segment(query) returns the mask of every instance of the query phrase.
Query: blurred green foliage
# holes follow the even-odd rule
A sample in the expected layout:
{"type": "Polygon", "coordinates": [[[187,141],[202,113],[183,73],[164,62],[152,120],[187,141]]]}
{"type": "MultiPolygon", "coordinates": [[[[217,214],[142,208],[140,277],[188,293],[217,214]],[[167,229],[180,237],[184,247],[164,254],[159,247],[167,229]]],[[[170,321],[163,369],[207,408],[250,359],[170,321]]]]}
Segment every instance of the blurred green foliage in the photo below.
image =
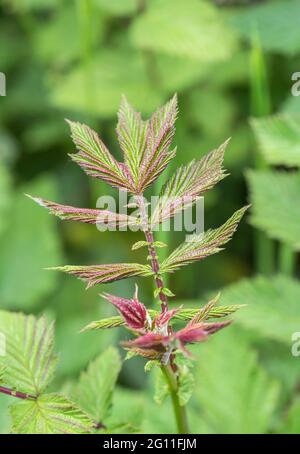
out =
{"type": "MultiPolygon", "coordinates": [[[[78,334],[89,321],[115,313],[97,295],[103,288],[85,291],[83,285],[70,277],[43,270],[48,265],[102,263],[110,261],[144,260],[143,252],[130,252],[131,244],[144,238],[131,232],[99,232],[92,226],[73,223],[59,223],[24,196],[28,193],[76,206],[95,207],[97,196],[115,193],[103,183],[89,179],[71,162],[66,153],[74,151],[63,118],[84,121],[96,129],[114,154],[120,153],[113,134],[120,97],[123,92],[136,108],[146,115],[178,91],[180,111],[175,141],[179,149],[172,167],[200,157],[232,135],[225,163],[231,175],[205,198],[205,227],[218,226],[247,200],[253,203],[251,225],[244,222],[226,251],[179,273],[167,284],[181,301],[189,300],[195,307],[205,301],[208,294],[224,287],[221,304],[248,304],[237,316],[237,326],[193,350],[199,362],[196,366],[196,390],[188,405],[192,430],[197,433],[235,433],[300,432],[299,378],[299,357],[293,357],[290,350],[292,333],[300,329],[299,266],[295,251],[291,276],[255,277],[253,236],[254,226],[273,239],[278,257],[282,244],[299,251],[299,228],[300,98],[291,94],[292,74],[300,70],[300,35],[299,28],[300,0],[279,0],[239,2],[191,0],[1,0],[0,5],[0,71],[6,75],[7,96],[0,99],[0,308],[37,314],[44,312],[48,318],[56,320],[56,347],[61,353],[55,383],[56,387],[67,387],[94,358],[123,335],[119,330],[78,334]],[[258,37],[265,61],[272,108],[271,116],[250,121],[251,101],[250,56],[254,34],[258,37]],[[266,170],[257,169],[258,152],[266,170]],[[250,191],[249,196],[244,171],[254,167],[247,175],[250,191]]],[[[144,377],[143,360],[125,361],[114,397],[112,420],[116,417],[116,430],[127,432],[142,421],[141,414],[146,402],[147,410],[140,430],[150,433],[172,433],[174,429],[168,400],[163,401],[159,413],[151,397],[155,383],[151,373],[144,377]]],[[[8,397],[0,396],[0,433],[9,431],[8,397]]],[[[134,280],[108,285],[109,292],[127,296],[132,294],[134,280]]],[[[151,283],[140,288],[140,299],[150,305],[152,297],[151,283]]],[[[175,247],[182,239],[182,233],[171,233],[162,239],[175,247]]],[[[282,266],[279,261],[274,269],[285,272],[291,268],[282,266]]],[[[155,189],[165,180],[163,175],[155,189]]]]}

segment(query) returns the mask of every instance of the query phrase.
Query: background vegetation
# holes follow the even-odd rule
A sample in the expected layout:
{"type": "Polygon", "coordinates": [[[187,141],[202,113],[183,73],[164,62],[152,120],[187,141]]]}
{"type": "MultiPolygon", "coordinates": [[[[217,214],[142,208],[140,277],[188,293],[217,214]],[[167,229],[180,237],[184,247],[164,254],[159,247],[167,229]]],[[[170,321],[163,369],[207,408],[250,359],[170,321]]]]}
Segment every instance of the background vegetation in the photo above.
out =
{"type": "MultiPolygon", "coordinates": [[[[300,432],[300,358],[291,355],[292,334],[300,330],[300,293],[298,252],[300,248],[300,98],[291,95],[292,74],[300,70],[300,0],[256,1],[141,0],[1,0],[0,5],[0,70],[7,78],[7,97],[0,97],[0,309],[37,314],[43,313],[56,320],[55,343],[60,354],[56,377],[51,387],[67,389],[82,369],[111,343],[117,344],[124,332],[112,330],[79,334],[79,330],[92,320],[111,315],[114,311],[97,295],[104,287],[85,291],[83,284],[69,276],[42,270],[47,266],[66,264],[83,264],[144,259],[143,252],[130,252],[130,244],[141,238],[130,232],[99,232],[92,226],[71,222],[59,223],[23,195],[28,193],[75,206],[94,207],[98,196],[115,192],[106,184],[88,178],[66,155],[74,150],[64,118],[82,121],[95,128],[114,153],[119,153],[114,131],[117,110],[122,92],[142,114],[149,114],[177,91],[180,109],[175,141],[179,147],[173,167],[201,156],[231,136],[225,164],[231,175],[205,197],[205,226],[219,226],[238,208],[251,201],[251,212],[225,251],[179,273],[168,285],[176,295],[178,303],[188,301],[196,307],[221,290],[221,304],[248,304],[235,316],[236,324],[195,349],[196,387],[188,409],[192,430],[197,433],[239,433],[300,432]]],[[[124,363],[114,396],[113,413],[131,419],[124,432],[138,426],[145,433],[170,433],[175,429],[167,400],[158,412],[152,397],[155,379],[144,373],[142,360],[133,359],[124,363]]],[[[12,397],[0,396],[0,432],[6,433],[11,425],[8,407],[12,397]]],[[[114,294],[132,296],[134,279],[106,285],[105,290],[114,294]]],[[[152,287],[141,288],[140,299],[151,305],[152,287]]],[[[179,242],[181,234],[171,233],[173,246],[179,242]]],[[[166,175],[155,185],[158,191],[166,175]]]]}

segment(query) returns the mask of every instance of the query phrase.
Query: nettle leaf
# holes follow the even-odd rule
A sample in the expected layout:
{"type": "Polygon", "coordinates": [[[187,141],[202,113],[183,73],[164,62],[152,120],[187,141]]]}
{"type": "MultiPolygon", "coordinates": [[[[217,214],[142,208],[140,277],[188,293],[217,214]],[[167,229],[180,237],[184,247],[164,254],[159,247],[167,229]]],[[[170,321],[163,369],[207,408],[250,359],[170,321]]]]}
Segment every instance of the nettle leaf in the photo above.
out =
{"type": "Polygon", "coordinates": [[[179,351],[176,356],[175,362],[178,368],[178,396],[180,405],[182,406],[186,405],[189,401],[194,391],[195,383],[195,379],[191,369],[193,365],[190,360],[183,355],[179,351]]]}
{"type": "Polygon", "coordinates": [[[264,4],[254,5],[252,7],[242,8],[233,14],[232,22],[243,36],[251,40],[253,33],[253,29],[257,30],[262,44],[263,49],[287,55],[294,55],[298,53],[300,49],[300,31],[298,25],[298,20],[300,8],[300,0],[290,0],[287,9],[287,4],[285,0],[278,1],[264,4]]]}
{"type": "Polygon", "coordinates": [[[4,383],[5,374],[6,370],[6,367],[5,366],[0,364],[0,384],[4,383]]]}
{"type": "Polygon", "coordinates": [[[17,390],[31,395],[36,396],[43,392],[51,381],[56,364],[56,357],[53,352],[54,330],[54,322],[48,323],[44,317],[36,318],[32,315],[26,316],[20,313],[12,313],[4,311],[0,311],[0,332],[4,334],[6,342],[6,355],[0,358],[0,362],[5,368],[5,382],[8,386],[17,390]]]}
{"type": "MultiPolygon", "coordinates": [[[[240,308],[244,307],[244,305],[239,305],[235,305],[212,307],[208,310],[206,305],[201,309],[190,309],[188,308],[179,310],[174,314],[172,319],[182,321],[187,321],[191,320],[202,311],[204,317],[204,313],[206,317],[201,320],[213,318],[222,318],[230,315],[235,312],[240,308]]],[[[82,331],[113,328],[125,325],[124,319],[120,316],[115,316],[92,322],[82,329],[82,331]]],[[[154,310],[148,309],[148,312],[152,319],[158,317],[159,312],[154,310]]]]}
{"type": "Polygon", "coordinates": [[[160,196],[159,200],[152,217],[151,222],[152,225],[163,222],[167,219],[174,216],[178,212],[192,205],[197,199],[200,196],[224,178],[226,174],[222,166],[223,164],[225,150],[229,140],[228,140],[218,148],[212,151],[199,160],[193,160],[188,165],[179,167],[163,187],[160,196]]]}
{"type": "Polygon", "coordinates": [[[27,196],[43,207],[48,208],[50,213],[58,217],[63,220],[71,220],[85,223],[94,224],[98,226],[106,225],[114,227],[123,227],[131,225],[135,225],[139,223],[138,217],[115,213],[107,210],[103,210],[79,208],[60,204],[37,197],[27,196]]]}
{"type": "Polygon", "coordinates": [[[37,400],[27,400],[11,405],[12,429],[13,433],[22,434],[77,434],[90,433],[92,430],[92,422],[84,412],[75,404],[66,398],[54,393],[40,396],[37,400]]]}
{"type": "Polygon", "coordinates": [[[108,415],[112,402],[112,396],[121,367],[121,360],[118,352],[114,347],[109,347],[106,351],[93,361],[89,365],[87,370],[81,374],[78,385],[75,391],[76,399],[80,405],[96,423],[102,423],[108,415]]]}
{"type": "Polygon", "coordinates": [[[116,187],[126,189],[132,189],[131,183],[129,177],[128,172],[125,165],[118,162],[110,153],[99,137],[97,133],[87,126],[77,122],[68,121],[70,126],[73,140],[78,150],[78,154],[70,154],[71,159],[79,164],[88,175],[101,179],[116,187]]]}
{"type": "Polygon", "coordinates": [[[140,161],[139,174],[139,183],[137,192],[140,193],[144,191],[163,171],[168,164],[176,154],[176,149],[170,150],[170,146],[172,142],[175,132],[175,122],[178,114],[177,95],[174,95],[172,99],[154,113],[149,120],[147,135],[147,147],[140,161]]]}
{"type": "Polygon", "coordinates": [[[161,368],[157,368],[154,370],[155,376],[154,400],[157,404],[161,405],[164,401],[166,397],[170,394],[170,389],[168,384],[166,381],[162,371],[161,368]]]}
{"type": "Polygon", "coordinates": [[[151,267],[148,265],[144,265],[136,263],[116,263],[114,264],[93,265],[87,266],[75,266],[69,265],[58,267],[53,267],[48,269],[61,271],[75,276],[86,282],[87,282],[87,289],[97,284],[111,282],[134,276],[149,276],[153,274],[151,267]]]}
{"type": "Polygon", "coordinates": [[[268,117],[253,119],[251,120],[251,124],[257,139],[259,146],[264,158],[269,164],[276,165],[295,166],[300,167],[300,115],[284,113],[268,117]]]}
{"type": "Polygon", "coordinates": [[[51,95],[52,103],[62,109],[84,113],[88,111],[96,117],[108,119],[114,118],[120,102],[120,94],[124,93],[134,104],[139,109],[146,113],[150,113],[159,105],[164,101],[161,90],[157,90],[150,81],[145,64],[144,55],[138,52],[134,52],[129,48],[120,43],[120,46],[100,46],[90,62],[89,67],[90,83],[88,88],[86,84],[86,66],[81,62],[73,66],[55,81],[51,91],[51,95]],[[87,97],[87,88],[91,96],[87,97]]]}
{"type": "Polygon", "coordinates": [[[299,282],[286,276],[278,275],[279,276],[269,277],[259,276],[252,279],[244,279],[237,283],[225,288],[222,292],[222,302],[228,302],[233,303],[242,301],[247,305],[236,317],[238,321],[248,328],[256,330],[265,337],[282,342],[288,345],[291,345],[291,337],[293,333],[299,331],[300,321],[299,305],[300,297],[300,286],[299,282]]]}
{"type": "Polygon", "coordinates": [[[210,426],[214,433],[231,434],[265,433],[270,428],[277,402],[279,391],[278,383],[268,377],[258,363],[256,355],[251,349],[242,334],[233,327],[229,330],[225,330],[221,336],[216,336],[201,345],[201,356],[206,361],[198,361],[197,366],[195,396],[194,404],[198,403],[202,413],[202,420],[210,426]]]}
{"type": "Polygon", "coordinates": [[[232,53],[235,47],[235,38],[234,34],[230,28],[226,26],[218,9],[214,6],[206,2],[194,0],[186,0],[184,3],[180,0],[152,0],[149,4],[145,12],[140,15],[134,22],[131,31],[131,38],[134,45],[139,48],[146,49],[173,56],[180,56],[193,59],[204,62],[212,62],[227,59],[232,53]]]}
{"type": "Polygon", "coordinates": [[[220,227],[213,230],[209,230],[202,235],[193,235],[191,239],[183,243],[176,249],[170,255],[161,265],[161,272],[171,272],[183,266],[195,261],[203,259],[222,250],[221,246],[227,243],[232,237],[240,221],[248,207],[247,206],[237,211],[220,227]]]}
{"type": "Polygon", "coordinates": [[[252,207],[250,220],[251,224],[267,233],[270,237],[284,242],[288,244],[295,250],[300,251],[299,229],[300,221],[300,207],[299,203],[294,203],[300,198],[300,173],[290,173],[270,171],[248,171],[246,175],[250,190],[250,196],[252,207]]]}

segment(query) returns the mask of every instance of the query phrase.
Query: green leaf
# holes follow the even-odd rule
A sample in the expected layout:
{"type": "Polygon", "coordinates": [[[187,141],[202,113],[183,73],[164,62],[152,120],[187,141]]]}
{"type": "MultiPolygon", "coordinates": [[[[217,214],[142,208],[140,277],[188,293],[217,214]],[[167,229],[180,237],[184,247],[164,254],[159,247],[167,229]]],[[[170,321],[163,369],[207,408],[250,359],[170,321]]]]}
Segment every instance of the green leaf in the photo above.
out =
{"type": "Polygon", "coordinates": [[[161,405],[164,401],[166,397],[170,394],[170,391],[169,386],[162,372],[161,368],[156,368],[155,371],[155,383],[154,400],[157,404],[161,405]]]}
{"type": "Polygon", "coordinates": [[[174,297],[175,295],[171,290],[165,287],[161,289],[161,292],[165,295],[169,297],[174,297]]]}
{"type": "Polygon", "coordinates": [[[195,380],[194,375],[191,370],[193,366],[190,360],[189,360],[184,356],[179,353],[177,353],[175,362],[178,367],[178,390],[177,392],[179,400],[180,405],[182,406],[186,405],[189,401],[194,391],[195,384],[195,380]]]}
{"type": "MultiPolygon", "coordinates": [[[[81,45],[80,41],[81,35],[78,31],[79,27],[76,8],[74,4],[61,4],[52,15],[48,15],[43,22],[43,27],[34,27],[32,39],[32,43],[34,54],[39,60],[48,64],[59,66],[66,65],[72,63],[76,58],[80,57],[81,45]],[[61,47],[60,53],[56,51],[62,42],[69,44],[61,47]]],[[[97,26],[92,30],[98,39],[102,37],[104,30],[104,24],[103,19],[100,14],[94,14],[91,19],[95,24],[97,19],[97,26]]]]}
{"type": "Polygon", "coordinates": [[[223,225],[218,228],[213,230],[209,230],[203,234],[194,235],[188,240],[179,245],[161,265],[161,273],[176,271],[179,268],[195,261],[201,260],[211,255],[219,252],[222,250],[221,246],[227,243],[231,239],[237,228],[240,221],[248,207],[248,205],[235,212],[223,225]]]}
{"type": "Polygon", "coordinates": [[[121,366],[120,356],[115,348],[110,347],[102,354],[99,357],[89,364],[87,371],[81,374],[76,394],[79,403],[95,422],[101,423],[107,417],[112,401],[112,396],[121,366]]]}
{"type": "Polygon", "coordinates": [[[238,12],[233,14],[232,22],[239,31],[241,35],[250,40],[255,29],[259,35],[263,49],[273,52],[280,53],[287,55],[294,55],[300,51],[300,31],[298,25],[298,19],[300,11],[300,0],[290,0],[287,6],[286,0],[280,0],[245,8],[241,8],[238,12]]]}
{"type": "Polygon", "coordinates": [[[57,394],[46,394],[41,396],[36,400],[26,400],[20,403],[19,402],[11,406],[12,426],[12,432],[19,434],[74,434],[87,433],[91,432],[92,427],[92,423],[86,414],[81,411],[75,404],[66,398],[57,394]]]}
{"type": "Polygon", "coordinates": [[[162,188],[159,199],[151,219],[151,224],[155,224],[163,222],[177,213],[190,206],[204,193],[211,188],[226,176],[223,166],[224,153],[228,142],[227,141],[216,149],[210,152],[198,161],[192,160],[188,165],[179,167],[162,188]]]}
{"type": "Polygon", "coordinates": [[[135,243],[134,243],[131,249],[133,250],[137,250],[143,247],[148,246],[148,242],[146,241],[139,241],[135,243]]]}
{"type": "Polygon", "coordinates": [[[252,119],[251,123],[261,151],[266,162],[273,165],[295,166],[300,167],[300,114],[290,114],[286,113],[262,118],[252,119]]]}
{"type": "Polygon", "coordinates": [[[202,411],[202,417],[207,424],[213,428],[214,433],[236,434],[259,433],[265,433],[268,429],[272,420],[279,391],[277,382],[269,379],[257,362],[256,354],[251,349],[242,335],[232,327],[221,335],[211,338],[209,342],[201,344],[199,350],[202,360],[197,363],[197,378],[195,392],[195,396],[202,411]]]}
{"type": "Polygon", "coordinates": [[[81,330],[81,332],[98,329],[106,329],[118,327],[126,324],[122,316],[113,316],[111,317],[100,320],[94,321],[90,323],[81,330]]]}
{"type": "Polygon", "coordinates": [[[58,0],[6,0],[7,3],[10,3],[11,7],[17,11],[18,12],[23,12],[31,10],[45,10],[52,9],[58,5],[58,0]]]}
{"type": "Polygon", "coordinates": [[[126,16],[130,16],[136,12],[137,8],[137,0],[94,0],[94,4],[100,8],[100,10],[112,16],[118,16],[116,17],[126,16]]]}
{"type": "Polygon", "coordinates": [[[277,431],[277,433],[282,434],[299,434],[300,418],[300,398],[298,397],[292,403],[289,409],[277,431]]]}
{"type": "Polygon", "coordinates": [[[163,54],[157,54],[154,59],[156,71],[162,88],[166,93],[180,92],[192,86],[198,82],[203,80],[207,76],[208,68],[206,65],[202,65],[196,60],[188,59],[184,57],[180,57],[163,54]],[[180,68],[180,71],[177,69],[180,68]]]}
{"type": "Polygon", "coordinates": [[[6,367],[5,366],[0,364],[0,384],[4,383],[4,379],[6,370],[6,367]]]}
{"type": "Polygon", "coordinates": [[[155,367],[158,367],[162,364],[157,360],[151,360],[147,361],[147,362],[144,367],[145,372],[149,372],[150,371],[155,367]]]}
{"type": "Polygon", "coordinates": [[[140,165],[144,155],[147,151],[148,121],[143,121],[140,113],[136,112],[127,100],[125,96],[122,96],[120,107],[118,113],[118,124],[116,129],[121,150],[123,151],[125,163],[128,167],[130,175],[133,179],[135,187],[138,187],[141,170],[140,165]]]}
{"type": "Polygon", "coordinates": [[[245,279],[222,290],[222,302],[226,304],[226,302],[242,302],[247,305],[241,312],[236,315],[237,320],[241,322],[245,327],[258,331],[262,336],[291,345],[291,337],[293,333],[299,331],[300,321],[299,303],[300,299],[300,282],[286,276],[277,275],[273,277],[267,277],[261,276],[251,279],[245,279]]]}
{"type": "Polygon", "coordinates": [[[126,388],[116,387],[114,394],[114,400],[111,413],[108,417],[105,422],[107,429],[104,433],[137,433],[142,422],[146,408],[144,396],[137,390],[131,390],[126,388]]]}
{"type": "Polygon", "coordinates": [[[86,110],[102,118],[114,118],[115,114],[119,107],[121,96],[124,92],[136,108],[144,113],[150,113],[159,105],[163,102],[162,95],[156,90],[150,84],[144,63],[143,56],[131,50],[114,48],[101,50],[93,59],[89,67],[88,87],[92,95],[91,100],[87,94],[87,79],[86,68],[80,64],[58,79],[53,87],[51,95],[53,104],[63,109],[70,109],[79,112],[86,112],[86,110]]]}
{"type": "Polygon", "coordinates": [[[156,288],[153,293],[155,298],[159,296],[161,293],[165,295],[166,296],[170,297],[174,297],[175,295],[170,289],[166,288],[156,288]]]}
{"type": "Polygon", "coordinates": [[[0,297],[2,306],[25,309],[30,309],[37,305],[42,299],[55,289],[58,277],[52,273],[46,272],[43,268],[62,262],[61,246],[56,229],[54,220],[50,219],[48,215],[24,196],[24,192],[46,194],[52,196],[55,191],[54,181],[49,177],[42,177],[18,189],[18,193],[12,201],[13,210],[9,222],[9,229],[5,235],[0,241],[1,256],[0,269],[0,297]]]}
{"type": "Polygon", "coordinates": [[[154,247],[161,248],[167,247],[167,244],[163,242],[159,241],[155,241],[153,244],[154,247]]]}
{"type": "Polygon", "coordinates": [[[252,205],[252,211],[250,220],[253,225],[267,233],[271,238],[276,239],[288,244],[295,250],[300,250],[299,226],[300,224],[300,205],[294,201],[299,200],[300,194],[300,173],[289,173],[270,171],[248,171],[246,175],[250,190],[250,198],[252,205]]]}
{"type": "MultiPolygon", "coordinates": [[[[117,332],[112,330],[106,330],[102,332],[91,331],[83,334],[79,334],[80,329],[97,315],[99,315],[99,310],[88,310],[89,304],[92,305],[96,298],[96,295],[92,296],[85,295],[80,286],[73,286],[73,290],[77,289],[77,295],[72,297],[71,302],[75,304],[80,301],[81,306],[85,308],[84,311],[71,315],[70,312],[59,318],[56,323],[56,334],[55,336],[57,349],[60,358],[56,374],[56,377],[62,380],[72,376],[77,376],[83,370],[87,368],[88,364],[92,359],[96,358],[100,351],[103,351],[116,341],[117,332]]],[[[74,295],[74,292],[63,292],[62,296],[55,294],[66,307],[66,301],[63,297],[74,295]]],[[[106,314],[106,308],[102,304],[101,312],[106,314]]],[[[73,283],[80,284],[76,281],[69,281],[73,283]]]]}
{"type": "Polygon", "coordinates": [[[155,299],[156,298],[157,298],[162,291],[162,289],[160,288],[156,288],[153,293],[155,299]]]}
{"type": "Polygon", "coordinates": [[[4,311],[0,311],[0,332],[4,334],[6,339],[6,355],[0,358],[0,362],[5,368],[4,380],[8,386],[17,390],[31,395],[36,396],[43,392],[51,381],[56,364],[56,358],[53,352],[54,328],[53,322],[48,323],[44,317],[36,318],[32,315],[28,316],[18,313],[12,313],[4,311]]]}
{"type": "Polygon", "coordinates": [[[235,38],[232,30],[225,25],[217,8],[207,2],[194,0],[187,0],[183,2],[180,0],[152,0],[149,4],[145,12],[138,17],[133,24],[131,31],[131,38],[133,43],[136,47],[170,55],[186,57],[205,62],[209,62],[227,59],[232,53],[235,46],[235,38]]]}

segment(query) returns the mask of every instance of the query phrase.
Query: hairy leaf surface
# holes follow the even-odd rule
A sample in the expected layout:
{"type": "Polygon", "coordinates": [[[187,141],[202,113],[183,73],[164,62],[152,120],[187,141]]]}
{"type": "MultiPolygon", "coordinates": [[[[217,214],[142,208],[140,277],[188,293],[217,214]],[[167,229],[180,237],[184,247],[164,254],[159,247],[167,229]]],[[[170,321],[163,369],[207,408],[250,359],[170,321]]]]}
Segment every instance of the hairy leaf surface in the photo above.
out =
{"type": "Polygon", "coordinates": [[[116,263],[114,264],[93,265],[87,266],[73,266],[69,265],[51,268],[53,270],[62,271],[75,276],[86,282],[87,282],[87,289],[97,284],[103,283],[107,283],[126,278],[134,276],[150,276],[152,272],[150,265],[144,265],[136,263],[116,263]]]}
{"type": "Polygon", "coordinates": [[[227,243],[232,237],[241,219],[248,207],[247,206],[237,211],[220,227],[213,230],[209,230],[203,234],[195,235],[190,239],[182,244],[170,254],[170,256],[161,264],[161,272],[170,272],[190,263],[199,260],[216,253],[222,250],[221,246],[227,243]]]}
{"type": "Polygon", "coordinates": [[[0,311],[0,331],[5,335],[6,343],[6,355],[0,358],[0,362],[5,368],[5,383],[10,387],[22,392],[36,396],[43,392],[51,381],[56,364],[56,358],[53,352],[54,330],[53,323],[48,323],[44,317],[40,318],[36,318],[32,315],[28,316],[18,313],[13,313],[0,311]]]}
{"type": "Polygon", "coordinates": [[[20,434],[79,434],[92,432],[92,422],[84,412],[75,404],[66,398],[57,394],[46,394],[41,396],[36,400],[28,400],[14,404],[11,408],[12,424],[12,432],[20,434]]]}

